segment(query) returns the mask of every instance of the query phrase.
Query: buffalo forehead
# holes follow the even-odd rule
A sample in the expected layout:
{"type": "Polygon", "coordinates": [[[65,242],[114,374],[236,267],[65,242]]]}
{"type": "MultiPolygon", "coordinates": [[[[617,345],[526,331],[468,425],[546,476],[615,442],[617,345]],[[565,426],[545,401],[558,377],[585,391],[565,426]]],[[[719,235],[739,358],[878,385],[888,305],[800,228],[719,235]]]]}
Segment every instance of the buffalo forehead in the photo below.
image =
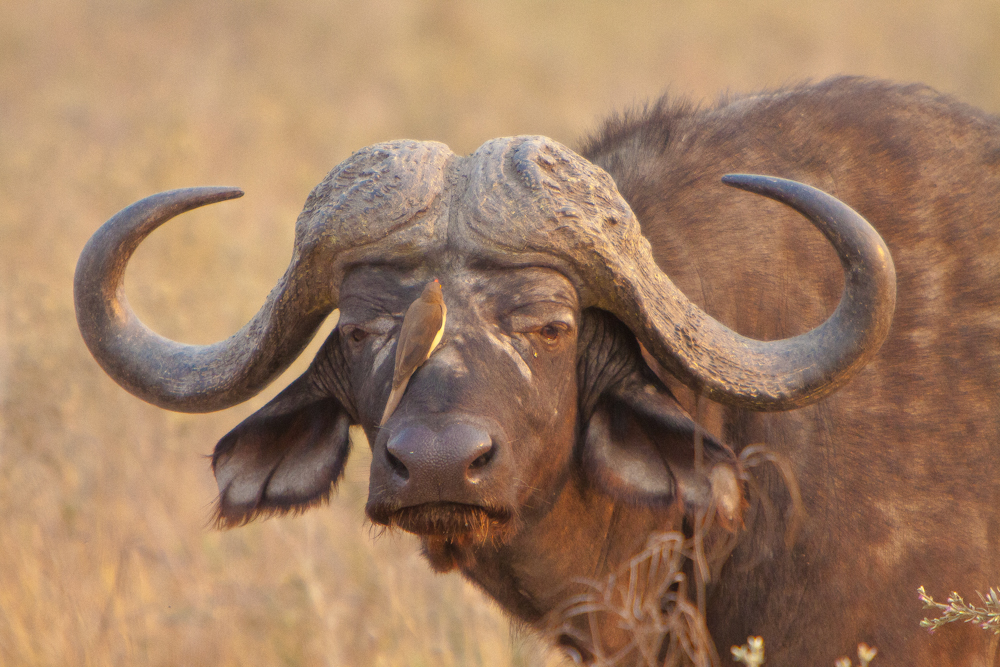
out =
{"type": "Polygon", "coordinates": [[[301,256],[314,256],[333,270],[334,291],[350,266],[373,261],[404,264],[445,255],[481,256],[495,263],[550,266],[570,278],[582,293],[587,290],[577,265],[580,252],[606,236],[633,235],[639,230],[637,221],[607,173],[551,139],[531,136],[490,140],[469,157],[457,158],[445,145],[433,142],[397,141],[364,148],[336,168],[313,190],[297,223],[296,252],[301,256]]]}

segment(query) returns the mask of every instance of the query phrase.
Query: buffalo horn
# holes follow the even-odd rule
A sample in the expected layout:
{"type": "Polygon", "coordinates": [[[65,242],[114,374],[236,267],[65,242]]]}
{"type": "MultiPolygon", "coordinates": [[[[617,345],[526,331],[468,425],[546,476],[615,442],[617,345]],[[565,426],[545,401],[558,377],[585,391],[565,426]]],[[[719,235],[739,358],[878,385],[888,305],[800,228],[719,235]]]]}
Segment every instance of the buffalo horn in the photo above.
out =
{"type": "Polygon", "coordinates": [[[255,395],[297,357],[334,305],[327,295],[302,283],[306,272],[293,271],[294,263],[254,318],[233,336],[215,344],[200,346],[182,344],[163,338],[146,327],[133,312],[124,293],[123,282],[126,265],[139,243],[164,222],[191,209],[242,196],[241,189],[220,187],[198,187],[155,194],[129,206],[107,221],[88,242],[77,265],[74,288],[78,324],[87,346],[106,372],[128,391],[149,402],[175,411],[206,412],[233,406],[255,395]]]}
{"type": "Polygon", "coordinates": [[[634,215],[607,172],[549,138],[528,136],[493,140],[476,152],[471,195],[485,214],[470,220],[469,227],[492,248],[521,256],[520,263],[549,264],[571,278],[581,291],[583,304],[608,310],[625,323],[662,366],[696,391],[716,401],[757,410],[787,410],[811,404],[840,387],[875,355],[888,333],[895,305],[895,271],[890,253],[878,233],[860,215],[835,198],[808,185],[777,178],[747,175],[727,175],[724,182],[780,201],[805,215],[833,244],[845,271],[845,286],[838,308],[823,324],[804,334],[783,340],[759,341],[737,334],[701,310],[680,291],[658,265],[634,215]]]}
{"type": "Polygon", "coordinates": [[[164,221],[200,206],[241,196],[242,192],[234,188],[191,188],[152,195],[124,209],[107,222],[91,238],[80,257],[75,278],[76,318],[88,348],[109,375],[128,391],[149,402],[174,411],[209,412],[235,405],[256,395],[301,353],[327,315],[337,307],[340,283],[347,266],[366,258],[386,260],[380,243],[388,239],[390,245],[407,255],[406,227],[417,225],[411,237],[425,238],[416,222],[433,215],[443,186],[444,166],[453,154],[442,143],[394,141],[363,148],[335,168],[311,193],[297,222],[293,257],[286,272],[253,319],[227,340],[204,346],[185,345],[163,338],[139,322],[123,292],[124,268],[139,243],[164,221]],[[393,246],[390,238],[398,234],[404,241],[393,246]]]}
{"type": "Polygon", "coordinates": [[[844,268],[845,284],[839,305],[827,320],[809,332],[783,340],[762,341],[744,337],[715,320],[691,302],[656,265],[647,249],[632,258],[632,266],[620,270],[606,302],[601,305],[624,321],[659,362],[691,388],[716,401],[760,411],[788,410],[812,404],[842,386],[877,353],[889,330],[895,306],[895,271],[890,253],[878,233],[860,215],[834,197],[810,186],[790,180],[754,175],[728,175],[722,180],[729,185],[763,195],[788,205],[808,218],[831,242],[844,268]]]}

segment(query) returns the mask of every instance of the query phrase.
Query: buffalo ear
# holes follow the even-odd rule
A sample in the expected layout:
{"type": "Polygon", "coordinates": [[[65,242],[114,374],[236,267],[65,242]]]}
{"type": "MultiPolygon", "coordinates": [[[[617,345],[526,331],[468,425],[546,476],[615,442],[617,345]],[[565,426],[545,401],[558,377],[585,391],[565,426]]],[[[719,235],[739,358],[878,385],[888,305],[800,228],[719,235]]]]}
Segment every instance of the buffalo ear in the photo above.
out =
{"type": "Polygon", "coordinates": [[[330,396],[316,394],[307,372],[266,405],[245,420],[219,441],[212,456],[212,465],[220,491],[215,520],[217,527],[231,527],[244,524],[258,517],[303,510],[327,500],[333,488],[343,473],[350,447],[349,429],[352,419],[338,400],[330,396]]]}
{"type": "Polygon", "coordinates": [[[636,372],[602,393],[585,427],[582,458],[585,473],[602,490],[624,502],[637,505],[661,507],[677,503],[687,511],[697,507],[715,510],[719,521],[729,529],[740,523],[744,502],[738,476],[738,464],[732,451],[698,426],[677,402],[669,390],[648,372],[636,372]],[[703,450],[702,466],[696,466],[696,434],[701,436],[703,450]]]}

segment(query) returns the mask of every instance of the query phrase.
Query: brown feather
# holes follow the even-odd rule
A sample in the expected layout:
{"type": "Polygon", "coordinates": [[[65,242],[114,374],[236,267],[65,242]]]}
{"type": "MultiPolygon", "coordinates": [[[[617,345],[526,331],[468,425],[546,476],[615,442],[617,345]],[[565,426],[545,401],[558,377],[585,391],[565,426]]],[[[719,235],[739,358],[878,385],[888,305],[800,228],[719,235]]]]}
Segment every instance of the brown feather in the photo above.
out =
{"type": "Polygon", "coordinates": [[[446,321],[446,308],[440,283],[435,279],[425,287],[420,297],[410,305],[404,317],[397,343],[392,388],[380,424],[384,425],[400,402],[410,378],[417,369],[428,360],[441,339],[446,321]]]}

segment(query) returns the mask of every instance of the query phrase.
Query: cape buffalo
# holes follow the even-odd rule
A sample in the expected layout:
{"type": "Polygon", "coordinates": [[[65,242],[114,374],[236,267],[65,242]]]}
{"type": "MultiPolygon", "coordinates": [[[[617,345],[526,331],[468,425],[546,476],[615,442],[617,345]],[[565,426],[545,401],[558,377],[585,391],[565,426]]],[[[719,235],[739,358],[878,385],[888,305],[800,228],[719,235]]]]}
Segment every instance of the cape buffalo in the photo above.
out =
{"type": "Polygon", "coordinates": [[[121,291],[125,264],[151,230],[183,211],[241,194],[229,188],[198,188],[154,195],[123,210],[97,232],[82,253],[76,276],[77,316],[84,339],[103,368],[129,392],[167,409],[196,412],[228,407],[255,395],[300,353],[324,318],[339,307],[340,321],[305,374],[217,443],[212,464],[219,484],[218,523],[227,526],[325,501],[345,467],[351,424],[362,426],[373,449],[367,514],[373,522],[420,534],[429,563],[440,572],[457,568],[516,618],[551,632],[579,660],[668,661],[679,644],[696,663],[714,660],[698,627],[708,630],[720,652],[760,634],[772,665],[828,665],[861,641],[878,647],[881,665],[991,665],[990,637],[974,626],[947,627],[932,636],[919,628],[918,585],[937,595],[1000,584],[1000,448],[1000,120],[923,87],[841,78],[700,107],[664,101],[611,119],[576,153],[545,137],[503,137],[462,158],[435,142],[395,141],[362,149],[333,170],[310,195],[297,222],[294,254],[287,272],[254,319],[228,340],[202,347],[163,340],[136,320],[121,291]],[[634,561],[663,531],[680,531],[685,561],[655,592],[658,611],[698,607],[689,628],[669,627],[650,654],[632,639],[621,615],[600,612],[587,591],[630,568],[663,569],[634,561]],[[448,309],[443,334],[413,373],[396,409],[386,411],[403,313],[436,278],[448,309]],[[779,177],[732,176],[729,183],[781,201],[781,205],[722,186],[722,175],[743,172],[779,177]],[[747,470],[755,455],[778,463],[747,470]]]}

